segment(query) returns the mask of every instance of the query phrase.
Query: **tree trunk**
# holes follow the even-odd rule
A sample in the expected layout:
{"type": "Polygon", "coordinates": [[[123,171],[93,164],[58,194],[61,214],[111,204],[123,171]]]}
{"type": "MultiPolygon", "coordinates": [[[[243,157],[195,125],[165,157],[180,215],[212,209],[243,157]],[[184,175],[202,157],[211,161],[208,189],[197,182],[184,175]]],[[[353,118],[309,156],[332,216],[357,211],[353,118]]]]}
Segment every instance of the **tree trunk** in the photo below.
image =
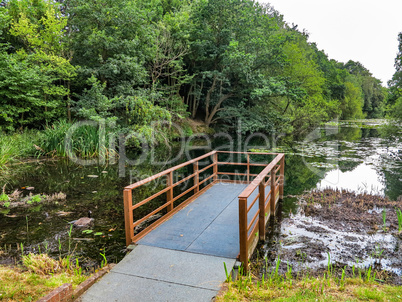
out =
{"type": "Polygon", "coordinates": [[[205,122],[208,127],[209,127],[216,113],[219,111],[220,107],[224,101],[233,96],[233,95],[234,94],[230,93],[226,95],[225,95],[220,98],[218,102],[213,108],[211,112],[207,117],[206,115],[205,122]]]}

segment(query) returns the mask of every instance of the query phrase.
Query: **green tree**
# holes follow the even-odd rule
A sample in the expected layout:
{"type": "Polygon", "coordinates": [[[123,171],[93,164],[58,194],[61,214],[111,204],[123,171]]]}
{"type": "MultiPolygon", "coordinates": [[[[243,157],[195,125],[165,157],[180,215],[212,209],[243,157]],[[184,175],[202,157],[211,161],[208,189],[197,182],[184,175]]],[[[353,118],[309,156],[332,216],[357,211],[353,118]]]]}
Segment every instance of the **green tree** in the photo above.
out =
{"type": "Polygon", "coordinates": [[[342,111],[341,115],[341,119],[357,119],[364,118],[363,111],[363,107],[364,101],[360,87],[356,87],[353,83],[349,82],[345,82],[345,96],[340,105],[340,110],[342,111]]]}
{"type": "Polygon", "coordinates": [[[64,115],[68,106],[70,92],[68,87],[69,80],[75,76],[75,69],[70,63],[65,51],[65,46],[62,42],[66,20],[61,14],[56,3],[40,0],[36,1],[26,0],[10,0],[2,11],[2,37],[3,45],[1,49],[4,60],[1,65],[1,76],[5,79],[0,92],[4,97],[2,101],[4,110],[2,116],[4,117],[3,128],[10,130],[23,126],[40,127],[44,122],[49,123],[64,115]],[[7,87],[14,87],[11,92],[7,87]]]}

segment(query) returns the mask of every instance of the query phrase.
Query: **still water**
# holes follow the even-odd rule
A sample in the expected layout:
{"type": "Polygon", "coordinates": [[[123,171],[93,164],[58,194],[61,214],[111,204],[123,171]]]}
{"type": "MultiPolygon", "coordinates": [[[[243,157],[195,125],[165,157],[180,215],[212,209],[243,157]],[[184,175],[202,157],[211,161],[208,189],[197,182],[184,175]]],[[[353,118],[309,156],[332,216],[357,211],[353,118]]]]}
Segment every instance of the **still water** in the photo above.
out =
{"type": "MultiPolygon", "coordinates": [[[[174,148],[168,152],[162,149],[157,152],[156,157],[161,164],[154,166],[145,161],[138,165],[125,168],[125,174],[121,174],[121,165],[86,166],[78,165],[66,160],[32,160],[11,166],[9,172],[0,176],[0,187],[5,186],[7,194],[19,189],[23,195],[34,194],[51,194],[62,192],[66,194],[66,199],[58,202],[44,202],[14,207],[0,207],[0,248],[9,251],[5,254],[0,253],[0,264],[10,262],[22,244],[25,252],[45,251],[56,256],[73,252],[83,266],[94,267],[103,260],[101,253],[106,255],[109,262],[118,262],[125,255],[125,244],[122,189],[136,179],[155,174],[171,166],[187,160],[187,156],[178,157],[177,161],[167,164],[162,164],[178,154],[174,148]],[[88,231],[74,228],[69,236],[70,221],[87,216],[90,210],[94,219],[94,226],[88,231]],[[21,188],[34,187],[31,191],[21,188]]],[[[285,199],[281,207],[281,217],[296,211],[295,196],[307,190],[329,187],[383,195],[395,200],[402,194],[402,182],[401,141],[380,138],[376,129],[370,129],[355,127],[327,127],[314,132],[302,141],[278,144],[275,149],[286,153],[285,188],[285,199]]],[[[206,153],[204,142],[201,140],[192,142],[192,151],[188,153],[193,157],[206,153]]],[[[213,148],[219,147],[223,142],[213,141],[213,148]]],[[[148,195],[148,191],[138,193],[148,195]]]]}

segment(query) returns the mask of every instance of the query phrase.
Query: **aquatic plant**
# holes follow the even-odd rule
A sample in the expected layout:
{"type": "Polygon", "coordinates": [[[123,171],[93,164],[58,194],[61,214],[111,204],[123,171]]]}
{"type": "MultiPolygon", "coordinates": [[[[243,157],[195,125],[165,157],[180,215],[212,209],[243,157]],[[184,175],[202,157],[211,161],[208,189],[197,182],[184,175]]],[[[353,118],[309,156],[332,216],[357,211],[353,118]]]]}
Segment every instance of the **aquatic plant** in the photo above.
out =
{"type": "Polygon", "coordinates": [[[398,231],[401,232],[402,230],[402,213],[401,209],[397,208],[396,207],[396,211],[398,222],[398,231]]]}
{"type": "Polygon", "coordinates": [[[384,206],[382,213],[383,225],[383,231],[385,232],[387,231],[386,224],[386,210],[384,206]]]}
{"type": "Polygon", "coordinates": [[[0,195],[0,202],[5,202],[9,201],[9,196],[7,194],[3,193],[1,194],[0,195]]]}
{"type": "Polygon", "coordinates": [[[82,125],[73,129],[75,129],[67,141],[69,148],[73,154],[68,154],[68,150],[66,147],[66,135],[73,125],[73,124],[63,120],[61,120],[46,128],[41,133],[41,142],[39,145],[40,150],[47,155],[64,157],[69,156],[78,156],[84,158],[90,158],[95,157],[102,153],[106,156],[112,152],[105,147],[101,151],[102,145],[102,135],[101,131],[105,133],[105,130],[100,130],[99,127],[95,127],[91,125],[82,125]]]}
{"type": "Polygon", "coordinates": [[[5,193],[5,189],[6,185],[4,185],[2,189],[2,193],[0,195],[0,202],[8,202],[9,200],[9,196],[5,193]]]}
{"type": "Polygon", "coordinates": [[[328,258],[327,266],[328,276],[331,276],[333,271],[333,267],[332,267],[330,254],[331,253],[327,252],[328,258]]]}
{"type": "Polygon", "coordinates": [[[7,170],[7,164],[16,160],[21,157],[35,156],[36,152],[35,145],[39,139],[38,131],[29,130],[22,133],[17,133],[8,135],[0,132],[0,170],[7,170]]]}
{"type": "Polygon", "coordinates": [[[26,202],[29,204],[36,203],[40,203],[42,201],[42,197],[39,193],[38,195],[34,195],[30,197],[30,199],[26,202]]]}

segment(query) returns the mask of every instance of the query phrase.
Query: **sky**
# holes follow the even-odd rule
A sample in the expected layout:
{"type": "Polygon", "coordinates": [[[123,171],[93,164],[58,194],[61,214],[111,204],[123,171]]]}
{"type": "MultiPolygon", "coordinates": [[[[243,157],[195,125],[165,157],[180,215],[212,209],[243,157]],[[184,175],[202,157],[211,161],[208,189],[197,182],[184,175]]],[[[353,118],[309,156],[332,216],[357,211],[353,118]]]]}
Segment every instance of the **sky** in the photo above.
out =
{"type": "Polygon", "coordinates": [[[364,65],[374,76],[382,81],[385,87],[395,71],[394,60],[398,51],[398,33],[402,31],[402,0],[384,0],[380,1],[364,0],[257,0],[261,3],[269,3],[284,16],[284,20],[290,24],[297,24],[300,31],[304,29],[309,33],[309,42],[316,42],[318,49],[323,50],[330,58],[345,63],[349,60],[358,61],[364,65]]]}

